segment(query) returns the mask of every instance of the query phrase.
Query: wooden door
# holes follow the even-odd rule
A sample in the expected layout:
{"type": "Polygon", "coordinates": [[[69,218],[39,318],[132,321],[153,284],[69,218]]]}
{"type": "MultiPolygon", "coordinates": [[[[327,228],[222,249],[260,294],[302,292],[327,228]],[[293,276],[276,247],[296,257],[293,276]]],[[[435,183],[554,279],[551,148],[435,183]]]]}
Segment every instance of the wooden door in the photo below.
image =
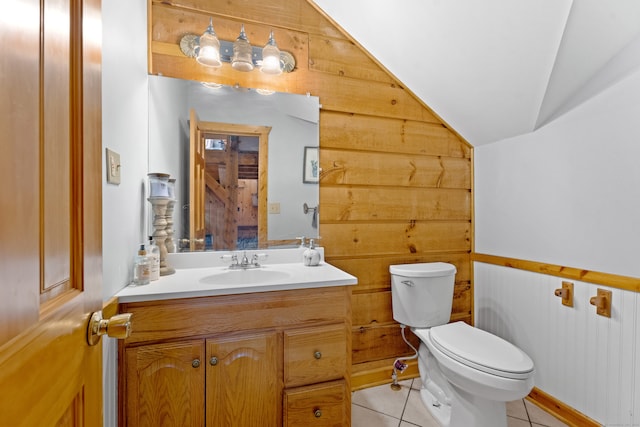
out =
{"type": "Polygon", "coordinates": [[[201,135],[198,115],[195,110],[191,109],[190,112],[190,171],[189,175],[190,179],[189,210],[189,226],[190,250],[201,250],[204,248],[205,230],[205,167],[205,149],[201,135]]]}
{"type": "Polygon", "coordinates": [[[101,31],[100,0],[23,0],[0,2],[0,139],[2,147],[0,158],[0,206],[1,212],[0,230],[0,426],[98,426],[102,424],[102,370],[101,345],[88,346],[86,336],[89,315],[102,306],[101,209],[101,31]]]}
{"type": "Polygon", "coordinates": [[[148,345],[126,349],[126,418],[120,422],[128,427],[139,427],[204,426],[205,377],[204,341],[200,340],[182,342],[148,345]]]}
{"type": "Polygon", "coordinates": [[[282,385],[280,364],[281,354],[279,350],[277,333],[273,331],[235,336],[227,336],[212,340],[207,340],[206,407],[206,427],[217,427],[239,426],[246,427],[272,427],[281,426],[281,397],[282,385]]]}

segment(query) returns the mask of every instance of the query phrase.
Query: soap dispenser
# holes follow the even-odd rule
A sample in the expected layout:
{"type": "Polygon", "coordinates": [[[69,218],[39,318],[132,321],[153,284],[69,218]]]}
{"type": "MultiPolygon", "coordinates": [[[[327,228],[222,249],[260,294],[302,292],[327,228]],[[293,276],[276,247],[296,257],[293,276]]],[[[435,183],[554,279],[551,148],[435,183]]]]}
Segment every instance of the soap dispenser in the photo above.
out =
{"type": "Polygon", "coordinates": [[[320,263],[320,252],[315,248],[314,239],[310,239],[309,248],[304,251],[303,256],[303,262],[305,266],[318,266],[320,263]]]}
{"type": "Polygon", "coordinates": [[[137,255],[134,260],[133,280],[133,284],[137,286],[149,284],[150,280],[151,264],[151,258],[147,254],[144,244],[141,244],[137,255]]]}
{"type": "Polygon", "coordinates": [[[154,243],[153,236],[149,236],[149,241],[146,248],[147,255],[150,259],[150,281],[154,281],[160,279],[160,251],[158,246],[154,243]]]}

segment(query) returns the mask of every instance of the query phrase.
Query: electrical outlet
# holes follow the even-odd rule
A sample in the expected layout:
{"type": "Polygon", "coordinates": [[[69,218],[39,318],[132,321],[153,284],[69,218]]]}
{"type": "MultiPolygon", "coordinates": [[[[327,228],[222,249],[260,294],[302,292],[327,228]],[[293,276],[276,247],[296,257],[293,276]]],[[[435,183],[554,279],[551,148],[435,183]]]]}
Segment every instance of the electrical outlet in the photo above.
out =
{"type": "Polygon", "coordinates": [[[273,203],[269,203],[268,208],[269,215],[270,214],[280,214],[280,204],[279,202],[275,202],[273,203]]]}
{"type": "Polygon", "coordinates": [[[121,171],[120,154],[113,151],[107,148],[106,151],[106,162],[107,182],[109,183],[118,185],[121,181],[121,171]]]}

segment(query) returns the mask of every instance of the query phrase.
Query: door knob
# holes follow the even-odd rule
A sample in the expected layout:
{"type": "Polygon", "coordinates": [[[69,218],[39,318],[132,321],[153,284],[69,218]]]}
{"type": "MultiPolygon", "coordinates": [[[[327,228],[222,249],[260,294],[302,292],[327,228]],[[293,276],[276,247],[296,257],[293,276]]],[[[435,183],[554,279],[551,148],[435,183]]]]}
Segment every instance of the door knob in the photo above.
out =
{"type": "Polygon", "coordinates": [[[109,319],[103,319],[101,310],[96,312],[92,313],[87,330],[87,343],[92,346],[97,344],[103,334],[113,338],[122,339],[129,337],[131,330],[131,313],[127,313],[115,315],[109,319]]]}

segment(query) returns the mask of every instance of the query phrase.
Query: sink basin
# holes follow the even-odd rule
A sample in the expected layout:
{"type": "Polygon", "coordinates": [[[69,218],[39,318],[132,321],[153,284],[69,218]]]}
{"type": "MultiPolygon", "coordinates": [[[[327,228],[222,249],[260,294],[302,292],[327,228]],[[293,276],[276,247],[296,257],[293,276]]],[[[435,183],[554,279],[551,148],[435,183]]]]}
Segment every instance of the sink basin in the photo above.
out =
{"type": "Polygon", "coordinates": [[[288,279],[293,276],[288,272],[276,270],[269,270],[261,268],[256,268],[254,269],[248,269],[244,270],[240,269],[236,270],[227,270],[201,278],[200,282],[205,284],[216,285],[249,285],[269,282],[270,283],[288,279]]]}

